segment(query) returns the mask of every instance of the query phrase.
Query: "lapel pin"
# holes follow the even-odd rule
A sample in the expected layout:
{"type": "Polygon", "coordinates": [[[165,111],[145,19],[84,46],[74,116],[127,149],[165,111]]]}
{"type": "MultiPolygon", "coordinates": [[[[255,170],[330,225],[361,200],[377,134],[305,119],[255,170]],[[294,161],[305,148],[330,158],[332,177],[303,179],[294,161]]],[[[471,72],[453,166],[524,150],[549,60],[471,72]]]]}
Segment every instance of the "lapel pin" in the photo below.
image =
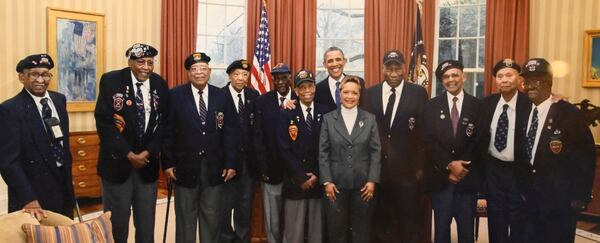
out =
{"type": "Polygon", "coordinates": [[[359,126],[361,129],[364,125],[364,122],[363,121],[359,121],[359,126]]]}

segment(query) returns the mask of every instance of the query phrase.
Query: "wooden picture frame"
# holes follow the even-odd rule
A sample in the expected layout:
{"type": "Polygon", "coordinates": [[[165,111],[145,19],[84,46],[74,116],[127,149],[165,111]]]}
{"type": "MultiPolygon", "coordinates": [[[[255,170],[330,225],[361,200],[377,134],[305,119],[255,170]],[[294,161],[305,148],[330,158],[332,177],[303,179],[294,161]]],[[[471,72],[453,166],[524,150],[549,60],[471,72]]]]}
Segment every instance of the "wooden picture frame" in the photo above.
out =
{"type": "Polygon", "coordinates": [[[582,87],[600,87],[600,29],[598,30],[588,30],[584,32],[583,59],[583,80],[582,87]]]}
{"type": "Polygon", "coordinates": [[[47,41],[48,47],[48,52],[54,60],[56,65],[51,71],[54,76],[53,82],[50,83],[50,89],[57,91],[65,95],[67,99],[67,110],[70,112],[85,112],[94,110],[98,94],[98,82],[104,71],[104,15],[102,14],[75,11],[48,7],[47,10],[48,37],[47,41]]]}

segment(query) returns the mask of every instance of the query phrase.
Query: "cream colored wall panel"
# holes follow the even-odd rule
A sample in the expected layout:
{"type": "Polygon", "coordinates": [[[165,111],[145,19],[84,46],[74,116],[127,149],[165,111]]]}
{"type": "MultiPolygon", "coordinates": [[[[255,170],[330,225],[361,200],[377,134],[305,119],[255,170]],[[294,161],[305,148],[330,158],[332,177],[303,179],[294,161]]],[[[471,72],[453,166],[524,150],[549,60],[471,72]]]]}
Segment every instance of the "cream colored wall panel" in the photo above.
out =
{"type": "MultiPolygon", "coordinates": [[[[581,85],[583,77],[582,69],[583,61],[583,34],[584,30],[595,29],[600,29],[600,19],[595,11],[600,8],[600,1],[594,0],[573,0],[569,1],[555,0],[531,0],[530,19],[530,57],[543,57],[551,61],[562,61],[566,63],[569,71],[562,77],[556,77],[553,87],[553,92],[561,94],[569,98],[571,102],[578,102],[584,99],[589,99],[594,105],[600,105],[600,89],[596,88],[582,88],[581,85]]],[[[592,129],[597,143],[600,143],[600,128],[597,127],[592,129]]]]}

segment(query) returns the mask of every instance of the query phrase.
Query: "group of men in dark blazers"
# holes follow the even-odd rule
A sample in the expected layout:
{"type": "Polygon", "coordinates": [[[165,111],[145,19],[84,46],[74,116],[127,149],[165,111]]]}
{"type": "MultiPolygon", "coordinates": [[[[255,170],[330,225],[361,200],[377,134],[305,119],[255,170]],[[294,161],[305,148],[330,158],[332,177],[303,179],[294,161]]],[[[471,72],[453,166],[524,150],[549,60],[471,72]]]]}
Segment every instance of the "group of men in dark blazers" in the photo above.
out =
{"type": "MultiPolygon", "coordinates": [[[[199,223],[201,240],[208,242],[248,242],[254,180],[263,181],[264,201],[270,203],[266,212],[269,241],[278,242],[283,238],[296,242],[302,242],[306,231],[311,242],[320,242],[324,223],[317,201],[323,200],[316,155],[320,122],[325,113],[339,107],[338,82],[344,78],[343,69],[346,60],[339,48],[331,47],[324,55],[324,64],[330,75],[316,86],[311,72],[303,69],[296,77],[296,93],[290,88],[291,72],[285,64],[277,65],[272,71],[277,89],[262,96],[246,86],[250,65],[244,60],[234,61],[227,69],[231,83],[222,89],[210,85],[210,57],[200,52],[192,53],[184,62],[190,82],[168,90],[165,80],[153,72],[154,58],[159,52],[149,45],[135,44],[125,52],[129,67],[106,73],[101,77],[95,114],[98,133],[101,140],[98,173],[102,179],[104,208],[112,212],[113,236],[116,242],[127,242],[130,212],[133,208],[136,242],[153,242],[157,179],[161,161],[166,174],[176,185],[176,238],[178,242],[195,242],[199,223]],[[283,197],[286,201],[285,230],[279,229],[283,197]],[[292,111],[283,109],[292,100],[297,101],[292,111]],[[311,86],[314,92],[303,92],[299,88],[311,86]],[[228,223],[233,208],[234,228],[228,223]]],[[[500,92],[480,101],[463,90],[464,75],[462,63],[454,60],[443,61],[436,69],[436,75],[447,91],[428,101],[424,88],[405,81],[404,58],[396,49],[384,54],[384,81],[361,93],[361,107],[375,115],[381,139],[381,180],[377,188],[372,242],[418,242],[419,202],[424,185],[431,194],[435,217],[435,242],[449,242],[451,219],[456,219],[459,242],[473,242],[473,222],[478,192],[488,200],[490,242],[573,242],[577,212],[584,210],[591,199],[591,190],[595,167],[595,150],[593,138],[580,113],[573,105],[551,95],[552,69],[546,60],[538,58],[529,59],[522,68],[510,59],[500,60],[492,71],[500,92]],[[518,90],[524,78],[524,93],[518,90]]],[[[25,88],[0,106],[0,122],[9,129],[2,136],[0,171],[9,189],[9,211],[24,210],[39,219],[45,216],[44,210],[51,210],[72,217],[74,203],[68,135],[69,125],[65,95],[47,90],[55,64],[47,54],[27,56],[17,64],[17,73],[25,88]]]]}

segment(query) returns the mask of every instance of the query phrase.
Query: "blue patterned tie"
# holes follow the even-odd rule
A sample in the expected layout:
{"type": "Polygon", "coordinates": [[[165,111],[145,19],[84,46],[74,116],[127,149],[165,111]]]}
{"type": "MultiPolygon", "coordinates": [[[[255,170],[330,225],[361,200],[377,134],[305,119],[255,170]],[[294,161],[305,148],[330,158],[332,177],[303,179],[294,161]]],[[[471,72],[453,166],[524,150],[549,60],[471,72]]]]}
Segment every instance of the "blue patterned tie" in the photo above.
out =
{"type": "Polygon", "coordinates": [[[204,102],[203,95],[203,91],[199,91],[199,114],[202,126],[206,124],[207,116],[207,112],[206,103],[204,102]]]}
{"type": "Polygon", "coordinates": [[[313,122],[313,116],[311,114],[311,110],[312,110],[309,106],[306,110],[307,114],[306,117],[306,121],[307,129],[309,134],[312,134],[313,122]]]}
{"type": "MultiPolygon", "coordinates": [[[[54,139],[51,139],[50,144],[52,155],[58,165],[62,165],[64,156],[65,155],[62,144],[58,140],[54,139]]],[[[48,119],[52,118],[52,111],[48,103],[48,98],[43,98],[39,101],[42,105],[42,117],[44,121],[48,119]]],[[[47,126],[46,122],[44,122],[44,124],[47,130],[48,134],[51,134],[51,128],[47,126]]]]}
{"type": "Polygon", "coordinates": [[[504,150],[507,146],[507,142],[508,128],[509,122],[507,114],[507,110],[509,106],[508,104],[504,104],[503,106],[503,110],[500,116],[497,124],[495,136],[494,143],[495,148],[500,152],[504,150]]]}
{"type": "Polygon", "coordinates": [[[339,86],[340,88],[340,83],[338,80],[336,83],[335,96],[335,100],[336,106],[340,107],[340,91],[339,86]]]}
{"type": "Polygon", "coordinates": [[[526,140],[527,144],[526,150],[529,161],[532,157],[532,152],[535,140],[537,134],[538,122],[538,112],[537,108],[538,107],[534,108],[530,126],[528,131],[526,140]]]}
{"type": "Polygon", "coordinates": [[[143,83],[142,82],[138,82],[136,83],[137,89],[135,99],[136,104],[137,118],[137,126],[136,133],[138,141],[139,142],[141,142],[145,131],[145,112],[144,101],[141,87],[142,87],[143,83]]]}

